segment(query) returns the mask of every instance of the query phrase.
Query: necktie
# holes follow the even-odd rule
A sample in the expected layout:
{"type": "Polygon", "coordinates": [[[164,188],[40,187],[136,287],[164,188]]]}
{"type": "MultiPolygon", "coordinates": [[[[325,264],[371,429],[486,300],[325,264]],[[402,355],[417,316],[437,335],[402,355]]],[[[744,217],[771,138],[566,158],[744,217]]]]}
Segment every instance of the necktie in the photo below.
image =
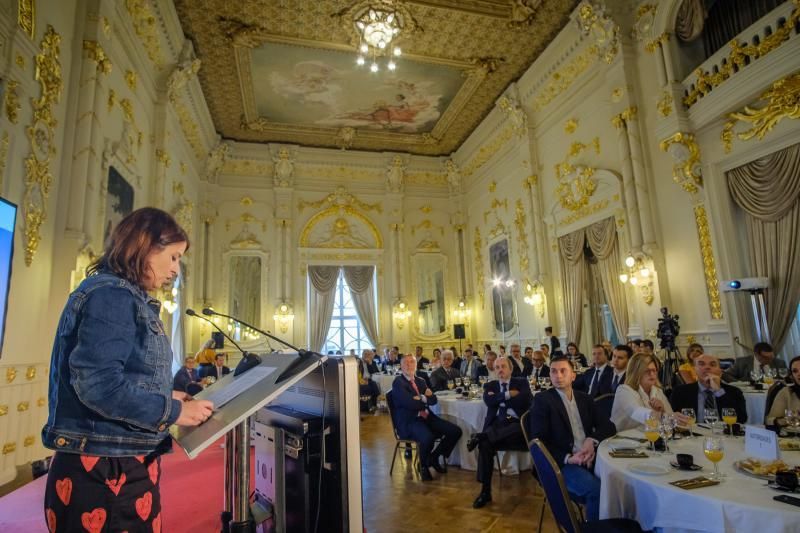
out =
{"type": "Polygon", "coordinates": [[[711,390],[705,390],[704,409],[704,417],[706,412],[712,411],[716,411],[716,404],[714,395],[711,390]]]}
{"type": "MultiPolygon", "coordinates": [[[[502,419],[507,417],[507,408],[504,402],[502,402],[498,411],[498,417],[502,419]]],[[[504,399],[507,391],[508,385],[507,383],[501,383],[501,394],[504,399]]]]}
{"type": "Polygon", "coordinates": [[[595,384],[596,381],[599,374],[600,373],[598,369],[595,369],[594,372],[590,385],[588,392],[589,395],[592,395],[595,384]]]}
{"type": "Polygon", "coordinates": [[[618,387],[619,381],[619,376],[615,374],[612,385],[612,389],[614,390],[618,387]]]}
{"type": "Polygon", "coordinates": [[[541,368],[536,368],[535,371],[535,378],[538,380],[540,369],[541,368]]]}
{"type": "MultiPolygon", "coordinates": [[[[415,392],[417,396],[422,396],[414,379],[413,379],[411,380],[410,381],[411,385],[415,392]]],[[[427,418],[428,414],[427,408],[423,409],[425,410],[419,412],[419,416],[423,418],[423,419],[427,418]]]]}

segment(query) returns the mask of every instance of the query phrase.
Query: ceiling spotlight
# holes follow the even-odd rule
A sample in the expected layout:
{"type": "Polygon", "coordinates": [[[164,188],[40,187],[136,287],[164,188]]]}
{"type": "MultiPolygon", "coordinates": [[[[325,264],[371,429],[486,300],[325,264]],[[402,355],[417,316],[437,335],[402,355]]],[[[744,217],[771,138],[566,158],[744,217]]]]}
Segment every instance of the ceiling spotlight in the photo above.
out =
{"type": "Polygon", "coordinates": [[[387,66],[390,71],[394,71],[396,69],[396,65],[393,61],[389,61],[391,62],[388,62],[387,66]]]}
{"type": "Polygon", "coordinates": [[[370,67],[370,71],[374,73],[378,72],[379,69],[378,64],[373,62],[370,67]]]}

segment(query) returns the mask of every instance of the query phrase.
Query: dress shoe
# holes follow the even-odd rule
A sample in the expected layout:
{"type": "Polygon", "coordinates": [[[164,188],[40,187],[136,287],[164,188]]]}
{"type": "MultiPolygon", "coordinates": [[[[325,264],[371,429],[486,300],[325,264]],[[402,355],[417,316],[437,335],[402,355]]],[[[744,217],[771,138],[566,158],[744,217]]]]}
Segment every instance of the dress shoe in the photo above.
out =
{"type": "Polygon", "coordinates": [[[472,506],[476,509],[484,507],[488,503],[492,501],[492,497],[490,492],[484,492],[482,491],[479,495],[474,501],[472,506]]]}
{"type": "Polygon", "coordinates": [[[470,436],[470,438],[467,443],[467,448],[469,452],[472,452],[479,444],[483,437],[483,433],[475,433],[470,436]]]}
{"type": "Polygon", "coordinates": [[[420,477],[422,481],[431,481],[434,479],[433,478],[429,471],[428,467],[422,466],[420,469],[420,477]]]}
{"type": "Polygon", "coordinates": [[[430,461],[430,466],[439,473],[442,474],[446,473],[446,469],[445,468],[440,462],[439,457],[441,456],[431,456],[430,461]]]}

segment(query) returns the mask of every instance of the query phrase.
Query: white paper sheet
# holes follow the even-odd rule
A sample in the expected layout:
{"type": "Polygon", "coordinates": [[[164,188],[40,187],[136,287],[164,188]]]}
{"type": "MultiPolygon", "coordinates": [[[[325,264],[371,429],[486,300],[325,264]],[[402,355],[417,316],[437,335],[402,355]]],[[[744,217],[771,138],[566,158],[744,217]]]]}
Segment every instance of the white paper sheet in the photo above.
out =
{"type": "Polygon", "coordinates": [[[275,367],[259,366],[250,369],[240,376],[236,377],[227,385],[217,390],[212,390],[204,399],[212,401],[215,411],[225,405],[259,381],[267,377],[275,371],[275,367]]]}

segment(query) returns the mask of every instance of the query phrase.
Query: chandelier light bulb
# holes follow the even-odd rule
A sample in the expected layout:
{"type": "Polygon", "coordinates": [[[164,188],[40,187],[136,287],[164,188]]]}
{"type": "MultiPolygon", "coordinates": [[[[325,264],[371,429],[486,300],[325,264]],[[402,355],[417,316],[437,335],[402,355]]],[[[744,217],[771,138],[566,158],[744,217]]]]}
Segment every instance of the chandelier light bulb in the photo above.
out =
{"type": "Polygon", "coordinates": [[[389,62],[387,65],[387,66],[390,71],[394,71],[396,69],[396,65],[393,61],[389,61],[389,62]]]}
{"type": "Polygon", "coordinates": [[[394,55],[394,56],[398,57],[400,56],[402,52],[400,47],[395,47],[393,51],[394,55]]]}
{"type": "Polygon", "coordinates": [[[626,283],[627,282],[629,278],[628,274],[623,273],[619,275],[619,278],[622,283],[626,283]]]}
{"type": "Polygon", "coordinates": [[[506,286],[510,288],[514,286],[514,281],[509,279],[505,282],[506,286]]]}
{"type": "Polygon", "coordinates": [[[384,49],[386,46],[386,41],[382,39],[378,41],[378,46],[380,49],[384,49]]]}
{"type": "Polygon", "coordinates": [[[644,267],[640,269],[639,273],[642,278],[646,278],[649,277],[650,273],[649,269],[645,267],[644,267]]]}
{"type": "Polygon", "coordinates": [[[369,18],[373,21],[375,21],[377,17],[377,13],[372,9],[370,9],[369,12],[369,18]]]}
{"type": "Polygon", "coordinates": [[[629,279],[630,284],[635,286],[636,285],[638,284],[638,280],[635,276],[631,276],[629,279]]]}
{"type": "Polygon", "coordinates": [[[366,43],[362,43],[360,46],[360,51],[363,53],[367,53],[368,51],[368,46],[366,43]]]}
{"type": "Polygon", "coordinates": [[[363,30],[365,27],[365,26],[364,22],[360,21],[357,21],[356,24],[359,29],[363,30]]]}
{"type": "Polygon", "coordinates": [[[534,293],[531,298],[531,302],[535,305],[539,305],[542,304],[542,295],[538,293],[534,293]]]}
{"type": "Polygon", "coordinates": [[[394,20],[394,13],[390,13],[387,17],[387,22],[390,23],[394,20]]]}
{"type": "Polygon", "coordinates": [[[362,66],[365,64],[365,58],[362,56],[358,56],[356,61],[357,65],[362,66]]]}
{"type": "Polygon", "coordinates": [[[632,268],[635,264],[635,260],[633,256],[629,256],[625,259],[625,263],[627,267],[632,268]]]}
{"type": "Polygon", "coordinates": [[[378,72],[379,68],[377,64],[378,63],[372,63],[370,67],[370,71],[374,73],[378,72]]]}

